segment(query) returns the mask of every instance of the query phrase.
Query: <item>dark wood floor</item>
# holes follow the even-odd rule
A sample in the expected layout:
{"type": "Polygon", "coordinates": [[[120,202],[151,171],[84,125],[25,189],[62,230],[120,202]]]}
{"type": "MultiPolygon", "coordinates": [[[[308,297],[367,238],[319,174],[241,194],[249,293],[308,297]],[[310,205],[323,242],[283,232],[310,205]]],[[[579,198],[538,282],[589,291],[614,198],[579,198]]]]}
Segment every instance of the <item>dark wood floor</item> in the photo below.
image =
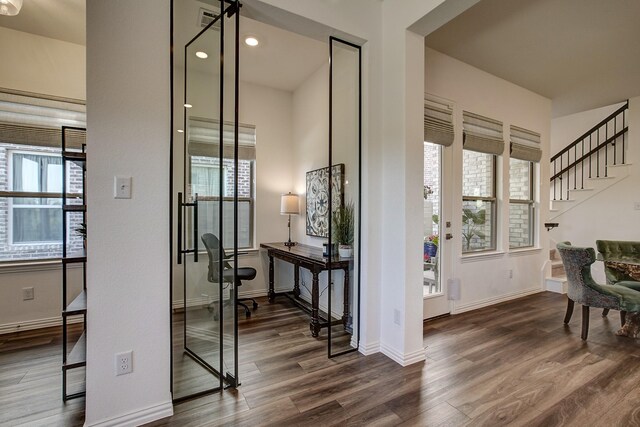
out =
{"type": "MultiPolygon", "coordinates": [[[[263,301],[256,315],[244,323],[240,352],[245,356],[241,369],[243,385],[237,389],[189,401],[176,406],[174,417],[151,424],[157,426],[275,425],[526,425],[545,426],[556,425],[605,426],[640,425],[640,341],[614,336],[620,323],[616,312],[603,319],[599,310],[592,310],[589,341],[580,341],[580,309],[568,326],[562,325],[566,296],[550,293],[542,293],[476,311],[424,323],[424,333],[427,361],[403,368],[380,354],[366,357],[354,354],[330,360],[325,357],[325,340],[309,337],[306,316],[299,314],[284,301],[271,306],[263,301]]],[[[0,424],[81,425],[82,399],[64,407],[59,399],[59,338],[56,331],[45,334],[19,334],[0,336],[0,424]]]]}

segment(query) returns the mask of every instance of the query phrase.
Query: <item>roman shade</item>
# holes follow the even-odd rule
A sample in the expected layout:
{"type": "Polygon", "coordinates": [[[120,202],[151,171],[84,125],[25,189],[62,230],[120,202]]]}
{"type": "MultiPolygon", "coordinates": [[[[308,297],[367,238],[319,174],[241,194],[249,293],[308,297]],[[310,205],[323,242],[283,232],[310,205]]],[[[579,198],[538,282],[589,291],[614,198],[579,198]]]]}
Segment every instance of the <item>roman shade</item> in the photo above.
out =
{"type": "Polygon", "coordinates": [[[469,150],[490,154],[498,155],[502,155],[504,149],[503,130],[503,126],[501,122],[469,112],[463,111],[463,148],[469,150]]]}
{"type": "Polygon", "coordinates": [[[451,107],[445,103],[437,101],[430,97],[426,97],[424,103],[424,141],[445,146],[452,146],[454,139],[454,131],[451,107]]]}
{"type": "Polygon", "coordinates": [[[540,161],[542,155],[542,151],[540,147],[541,138],[540,134],[521,128],[512,125],[510,128],[511,150],[510,158],[514,158],[527,161],[538,162],[540,161]]]}
{"type": "MultiPolygon", "coordinates": [[[[189,118],[189,125],[187,129],[188,147],[189,154],[193,156],[220,157],[220,145],[219,122],[214,120],[199,118],[189,118]]],[[[255,160],[256,156],[256,137],[255,126],[244,124],[239,124],[238,137],[238,160],[255,160]]],[[[222,136],[223,142],[223,158],[229,159],[233,159],[234,155],[234,123],[224,123],[222,136]]]]}
{"type": "MultiPolygon", "coordinates": [[[[67,126],[84,128],[86,124],[86,108],[82,101],[51,98],[44,96],[16,92],[0,91],[0,143],[60,148],[62,136],[61,130],[62,126],[67,126]]],[[[68,148],[79,149],[85,141],[85,132],[69,130],[66,134],[68,148]]]]}

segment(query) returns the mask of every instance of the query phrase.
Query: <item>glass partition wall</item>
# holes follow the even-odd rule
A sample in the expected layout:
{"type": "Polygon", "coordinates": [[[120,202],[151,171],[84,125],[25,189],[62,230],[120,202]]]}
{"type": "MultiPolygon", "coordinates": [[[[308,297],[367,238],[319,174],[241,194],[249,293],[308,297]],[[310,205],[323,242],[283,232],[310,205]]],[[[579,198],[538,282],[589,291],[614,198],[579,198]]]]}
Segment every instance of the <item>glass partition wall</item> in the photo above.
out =
{"type": "Polygon", "coordinates": [[[357,350],[359,338],[359,290],[360,282],[361,166],[361,50],[358,46],[331,36],[330,41],[330,72],[329,163],[335,167],[329,168],[329,195],[331,218],[329,229],[329,241],[334,244],[329,246],[329,255],[332,260],[329,272],[328,301],[328,355],[331,357],[357,350]],[[337,191],[341,194],[332,194],[337,191]]]}
{"type": "Polygon", "coordinates": [[[238,247],[238,200],[237,196],[238,145],[237,96],[238,2],[217,0],[208,5],[218,8],[207,23],[199,23],[201,28],[181,18],[183,14],[191,15],[199,6],[198,2],[187,0],[174,0],[174,44],[179,47],[178,34],[182,35],[184,41],[182,58],[174,68],[174,88],[182,82],[183,92],[181,97],[174,92],[174,116],[178,112],[182,121],[174,119],[175,160],[177,151],[183,160],[181,176],[174,176],[177,206],[176,255],[177,264],[174,279],[172,327],[173,334],[172,389],[174,401],[220,390],[226,385],[234,387],[238,384],[237,365],[237,312],[235,308],[237,275],[235,259],[238,251],[224,252],[238,247]],[[189,32],[194,36],[190,39],[183,35],[189,32]]]}

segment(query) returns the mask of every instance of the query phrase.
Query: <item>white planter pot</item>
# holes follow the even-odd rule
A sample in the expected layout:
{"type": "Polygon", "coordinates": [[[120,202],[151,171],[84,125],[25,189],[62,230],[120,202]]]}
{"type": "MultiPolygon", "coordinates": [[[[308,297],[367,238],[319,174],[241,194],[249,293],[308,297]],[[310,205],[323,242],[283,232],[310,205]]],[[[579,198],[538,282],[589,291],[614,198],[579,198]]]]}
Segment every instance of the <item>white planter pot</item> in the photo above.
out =
{"type": "Polygon", "coordinates": [[[353,256],[353,250],[352,246],[346,245],[340,245],[338,250],[340,258],[349,258],[353,256]]]}

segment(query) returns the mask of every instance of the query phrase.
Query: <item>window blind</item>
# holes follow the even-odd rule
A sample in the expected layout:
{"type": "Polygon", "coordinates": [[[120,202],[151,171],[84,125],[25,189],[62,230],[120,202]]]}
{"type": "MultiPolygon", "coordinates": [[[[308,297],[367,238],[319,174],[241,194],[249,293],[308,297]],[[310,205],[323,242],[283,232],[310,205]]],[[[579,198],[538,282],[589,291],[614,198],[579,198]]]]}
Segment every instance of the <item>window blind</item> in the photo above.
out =
{"type": "MultiPolygon", "coordinates": [[[[188,147],[189,155],[213,157],[220,157],[219,146],[220,139],[219,130],[219,122],[217,121],[199,118],[190,118],[187,132],[187,136],[189,143],[188,147]]],[[[238,137],[238,159],[243,160],[255,160],[256,156],[256,138],[255,125],[239,124],[238,137]]],[[[223,158],[232,159],[234,156],[234,127],[233,123],[224,123],[223,130],[223,158]]]]}
{"type": "Polygon", "coordinates": [[[502,123],[498,121],[472,113],[463,111],[463,148],[474,151],[497,155],[502,155],[504,150],[503,127],[502,123]]]}
{"type": "Polygon", "coordinates": [[[521,128],[514,126],[510,126],[510,136],[511,142],[510,147],[511,157],[517,159],[535,162],[539,162],[542,155],[542,151],[540,147],[541,139],[540,134],[521,128]]]}
{"type": "MultiPolygon", "coordinates": [[[[56,99],[39,95],[4,91],[0,91],[0,142],[12,144],[52,147],[60,147],[62,138],[61,131],[62,126],[86,127],[86,108],[82,101],[56,99]]],[[[71,148],[81,148],[81,144],[85,142],[84,132],[68,132],[67,137],[67,145],[71,148]]]]}
{"type": "Polygon", "coordinates": [[[454,139],[454,131],[452,113],[451,107],[447,104],[435,100],[427,96],[424,102],[424,141],[446,146],[452,146],[454,139]]]}

